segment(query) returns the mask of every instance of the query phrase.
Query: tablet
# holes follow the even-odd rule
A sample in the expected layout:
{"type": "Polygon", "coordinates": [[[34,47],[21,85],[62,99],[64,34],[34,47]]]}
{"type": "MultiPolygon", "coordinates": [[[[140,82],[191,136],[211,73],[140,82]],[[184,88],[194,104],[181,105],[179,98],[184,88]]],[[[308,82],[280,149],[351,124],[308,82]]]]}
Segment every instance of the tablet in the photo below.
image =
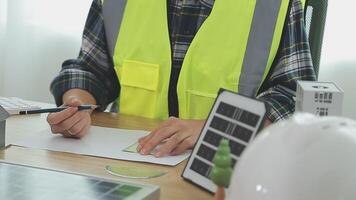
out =
{"type": "Polygon", "coordinates": [[[202,130],[199,138],[197,142],[182,175],[183,178],[211,192],[216,192],[216,185],[208,178],[213,166],[212,162],[218,147],[220,140],[224,138],[228,140],[231,152],[232,162],[232,167],[235,166],[244,150],[258,133],[264,121],[267,109],[267,106],[264,102],[234,93],[223,89],[218,96],[211,110],[208,118],[202,130]]]}

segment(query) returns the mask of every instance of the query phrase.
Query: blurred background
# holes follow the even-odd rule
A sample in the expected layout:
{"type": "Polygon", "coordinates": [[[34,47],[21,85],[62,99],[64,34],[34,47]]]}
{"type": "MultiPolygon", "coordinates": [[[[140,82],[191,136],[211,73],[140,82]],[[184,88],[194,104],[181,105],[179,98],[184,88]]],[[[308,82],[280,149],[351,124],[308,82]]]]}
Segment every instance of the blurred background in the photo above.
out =
{"type": "Polygon", "coordinates": [[[54,102],[49,90],[49,85],[51,81],[58,72],[63,61],[70,58],[74,58],[78,55],[81,43],[81,37],[84,25],[92,0],[0,0],[0,96],[15,96],[26,99],[47,102],[54,102]]]}
{"type": "MultiPolygon", "coordinates": [[[[68,58],[75,58],[78,54],[81,42],[81,36],[87,14],[92,0],[0,0],[0,96],[16,96],[25,99],[46,102],[54,102],[49,92],[49,84],[60,69],[61,63],[68,58]]],[[[356,26],[354,21],[356,17],[355,7],[356,3],[352,0],[329,0],[329,4],[326,23],[319,77],[319,81],[334,81],[345,91],[344,106],[344,115],[356,119],[356,106],[352,103],[356,102],[355,78],[356,72],[356,26]]]]}

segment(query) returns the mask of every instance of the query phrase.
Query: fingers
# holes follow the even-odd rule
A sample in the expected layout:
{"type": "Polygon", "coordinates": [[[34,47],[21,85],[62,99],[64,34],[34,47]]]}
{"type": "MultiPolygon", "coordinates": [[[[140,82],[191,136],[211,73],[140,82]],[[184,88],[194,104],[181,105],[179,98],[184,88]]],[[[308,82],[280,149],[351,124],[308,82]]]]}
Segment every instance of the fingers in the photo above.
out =
{"type": "Polygon", "coordinates": [[[67,131],[63,131],[65,132],[60,133],[63,137],[68,138],[74,138],[74,136],[70,133],[72,132],[67,131]]]}
{"type": "Polygon", "coordinates": [[[80,99],[75,98],[71,98],[69,101],[65,102],[64,101],[64,105],[69,106],[73,106],[73,107],[82,105],[82,101],[78,100],[80,99]]]}
{"type": "Polygon", "coordinates": [[[188,138],[187,138],[176,147],[176,148],[169,154],[173,156],[182,154],[183,153],[188,149],[192,148],[195,144],[195,142],[194,138],[190,137],[188,138]]]}
{"type": "Polygon", "coordinates": [[[90,127],[91,121],[89,118],[89,123],[87,123],[87,124],[80,133],[76,135],[77,138],[81,138],[85,136],[89,131],[91,126],[90,127]]]}
{"type": "Polygon", "coordinates": [[[61,131],[60,134],[61,134],[65,137],[76,138],[81,138],[87,134],[90,128],[91,122],[91,121],[90,117],[86,117],[81,119],[80,120],[70,128],[66,130],[61,131]]]}
{"type": "MultiPolygon", "coordinates": [[[[47,120],[50,125],[52,133],[57,134],[61,134],[65,137],[71,137],[80,138],[84,136],[89,130],[91,122],[90,113],[89,111],[79,111],[78,112],[77,107],[70,107],[58,113],[52,113],[48,115],[47,120]]],[[[70,102],[70,106],[74,106],[81,105],[81,102],[75,99],[74,99],[70,102]]]]}
{"type": "Polygon", "coordinates": [[[145,155],[149,153],[154,149],[157,151],[153,153],[156,157],[160,157],[168,155],[177,155],[182,153],[188,149],[193,147],[199,136],[199,134],[205,122],[204,120],[180,120],[176,118],[172,118],[161,124],[159,128],[150,133],[149,135],[139,139],[139,145],[138,150],[140,150],[140,153],[145,155]],[[165,141],[164,145],[161,141],[165,141]],[[157,149],[156,147],[160,144],[161,144],[157,149]]]}
{"type": "Polygon", "coordinates": [[[61,123],[52,125],[51,127],[52,133],[61,133],[67,130],[69,130],[76,124],[85,117],[86,113],[84,112],[77,112],[68,118],[62,121],[61,123]]]}
{"type": "Polygon", "coordinates": [[[64,104],[67,106],[71,106],[70,107],[60,112],[56,113],[50,113],[47,117],[47,122],[51,125],[56,125],[67,119],[76,113],[78,109],[77,106],[81,105],[82,104],[81,101],[75,98],[74,98],[64,104]]]}
{"type": "Polygon", "coordinates": [[[151,136],[143,142],[139,143],[142,147],[139,152],[144,155],[145,155],[149,154],[152,150],[164,140],[169,137],[176,133],[177,129],[177,127],[171,126],[167,127],[164,127],[150,134],[151,136]]]}
{"type": "Polygon", "coordinates": [[[173,117],[170,117],[170,118],[162,123],[154,130],[148,135],[138,139],[139,144],[137,148],[137,151],[141,151],[142,147],[150,140],[156,135],[159,130],[160,132],[162,128],[171,126],[172,125],[177,122],[177,118],[173,117]]]}
{"type": "Polygon", "coordinates": [[[61,122],[75,114],[77,111],[77,107],[70,107],[60,112],[56,113],[52,113],[47,116],[47,122],[51,125],[56,125],[61,123],[61,122]]]}
{"type": "Polygon", "coordinates": [[[89,123],[88,118],[82,118],[81,120],[69,129],[68,130],[68,131],[73,137],[80,138],[82,137],[86,134],[85,129],[86,131],[87,127],[90,127],[90,121],[89,123]]]}
{"type": "Polygon", "coordinates": [[[154,155],[156,157],[160,157],[169,155],[178,145],[188,137],[191,135],[187,132],[177,132],[177,133],[168,139],[166,143],[165,143],[161,146],[160,147],[154,155]]]}

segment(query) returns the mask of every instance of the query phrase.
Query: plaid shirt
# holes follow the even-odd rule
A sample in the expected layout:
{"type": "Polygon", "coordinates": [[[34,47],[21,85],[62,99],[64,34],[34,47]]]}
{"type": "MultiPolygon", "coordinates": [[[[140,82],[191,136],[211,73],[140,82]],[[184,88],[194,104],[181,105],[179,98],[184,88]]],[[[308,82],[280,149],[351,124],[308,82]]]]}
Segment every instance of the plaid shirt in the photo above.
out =
{"type": "MultiPolygon", "coordinates": [[[[89,91],[94,97],[99,105],[104,108],[119,96],[120,88],[119,83],[113,65],[113,61],[108,52],[102,14],[102,6],[100,0],[94,0],[90,9],[83,35],[83,40],[81,49],[78,58],[65,61],[59,74],[52,82],[50,88],[58,105],[62,105],[62,96],[65,91],[74,88],[80,88],[89,91]]],[[[303,10],[300,0],[292,0],[291,5],[290,13],[286,21],[280,45],[272,67],[257,96],[257,98],[267,102],[271,107],[268,116],[270,120],[275,121],[285,118],[293,113],[295,102],[293,98],[295,94],[297,80],[316,80],[313,68],[309,46],[305,31],[303,10]]],[[[172,71],[170,79],[169,100],[169,108],[170,114],[177,115],[178,107],[176,89],[177,81],[184,57],[191,42],[200,27],[204,21],[209,15],[215,0],[168,0],[168,14],[169,30],[172,49],[172,71]]]]}

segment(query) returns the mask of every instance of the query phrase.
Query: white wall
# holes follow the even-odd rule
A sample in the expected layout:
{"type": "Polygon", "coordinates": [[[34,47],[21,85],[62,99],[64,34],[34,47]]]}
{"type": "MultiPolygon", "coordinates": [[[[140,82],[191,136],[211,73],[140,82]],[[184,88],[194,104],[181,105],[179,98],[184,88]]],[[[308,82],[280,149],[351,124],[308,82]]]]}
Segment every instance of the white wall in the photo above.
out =
{"type": "Polygon", "coordinates": [[[354,105],[356,102],[356,89],[355,91],[356,79],[356,25],[355,21],[356,17],[356,11],[355,13],[356,4],[354,0],[329,0],[329,4],[325,30],[323,50],[322,53],[320,70],[319,75],[319,81],[334,81],[345,91],[344,106],[344,115],[356,119],[356,106],[354,105]]]}
{"type": "Polygon", "coordinates": [[[82,0],[78,1],[68,0],[8,0],[6,6],[6,0],[0,0],[0,15],[2,20],[5,12],[1,12],[7,9],[7,26],[0,28],[0,36],[5,37],[5,42],[1,43],[0,49],[6,50],[4,51],[0,61],[0,96],[16,96],[27,99],[48,102],[54,102],[49,90],[49,85],[51,81],[58,72],[63,61],[69,58],[75,58],[78,54],[81,42],[81,36],[88,10],[92,0],[82,0]]]}
{"type": "Polygon", "coordinates": [[[5,38],[5,30],[7,19],[7,1],[3,0],[0,0],[0,95],[2,91],[1,90],[3,87],[4,82],[3,81],[4,74],[3,69],[4,52],[5,38]]]}

